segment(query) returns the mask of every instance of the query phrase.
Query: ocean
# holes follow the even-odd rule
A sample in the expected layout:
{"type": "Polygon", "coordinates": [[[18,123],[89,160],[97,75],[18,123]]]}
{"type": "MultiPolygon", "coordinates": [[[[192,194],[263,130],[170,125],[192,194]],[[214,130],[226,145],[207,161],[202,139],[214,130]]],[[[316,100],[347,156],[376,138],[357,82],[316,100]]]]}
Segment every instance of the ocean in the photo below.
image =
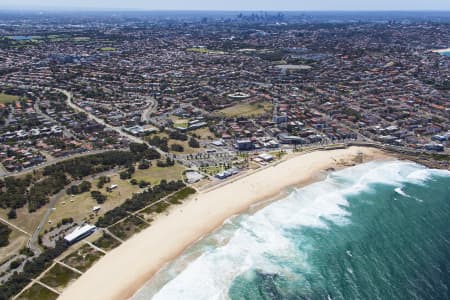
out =
{"type": "Polygon", "coordinates": [[[290,189],[287,196],[260,209],[228,219],[222,227],[193,245],[182,255],[163,269],[134,296],[133,300],[152,299],[156,300],[269,299],[285,300],[323,299],[450,299],[450,172],[442,170],[432,170],[411,162],[394,161],[366,163],[329,174],[326,179],[302,188],[290,189]]]}
{"type": "Polygon", "coordinates": [[[450,58],[450,51],[446,52],[441,53],[445,56],[449,56],[450,58]]]}

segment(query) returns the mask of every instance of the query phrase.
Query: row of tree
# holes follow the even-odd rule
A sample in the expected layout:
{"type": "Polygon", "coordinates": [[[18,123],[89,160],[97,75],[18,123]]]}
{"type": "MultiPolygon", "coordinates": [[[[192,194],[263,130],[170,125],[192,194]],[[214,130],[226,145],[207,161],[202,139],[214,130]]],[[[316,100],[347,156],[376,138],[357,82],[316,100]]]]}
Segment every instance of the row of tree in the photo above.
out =
{"type": "Polygon", "coordinates": [[[0,247],[3,247],[8,245],[9,243],[9,236],[12,230],[6,225],[2,223],[0,223],[0,247]]]}
{"type": "MultiPolygon", "coordinates": [[[[73,179],[78,179],[106,171],[118,166],[129,166],[129,170],[135,162],[154,159],[158,159],[162,156],[155,150],[150,148],[144,144],[130,144],[130,151],[111,151],[99,154],[76,158],[45,167],[43,172],[44,178],[38,181],[32,174],[22,178],[9,177],[4,180],[0,180],[0,207],[5,209],[9,208],[13,210],[23,207],[26,203],[31,213],[48,203],[50,197],[63,189],[73,179]],[[66,176],[70,174],[71,180],[66,176]]],[[[77,194],[91,190],[86,181],[81,184],[72,186],[66,192],[70,194],[77,194]]],[[[110,181],[102,176],[98,184],[101,186],[110,181]]]]}
{"type": "Polygon", "coordinates": [[[185,185],[181,180],[168,182],[166,180],[162,180],[159,185],[154,186],[149,188],[142,193],[138,194],[134,194],[131,198],[126,200],[123,204],[109,211],[102,217],[100,217],[96,224],[99,227],[107,227],[126,217],[131,213],[143,208],[148,205],[157,201],[173,192],[185,187],[185,185]]]}
{"type": "Polygon", "coordinates": [[[78,185],[73,185],[69,187],[66,191],[67,194],[70,195],[75,195],[84,193],[90,191],[92,185],[91,184],[89,181],[83,181],[78,185]]]}
{"type": "Polygon", "coordinates": [[[15,295],[21,291],[26,285],[30,283],[32,279],[37,277],[41,273],[52,264],[54,259],[64,252],[67,248],[67,244],[62,240],[58,240],[54,248],[50,248],[46,249],[43,253],[25,263],[24,267],[22,272],[18,273],[14,273],[7,281],[2,283],[0,287],[0,300],[4,300],[11,299],[15,295]]]}

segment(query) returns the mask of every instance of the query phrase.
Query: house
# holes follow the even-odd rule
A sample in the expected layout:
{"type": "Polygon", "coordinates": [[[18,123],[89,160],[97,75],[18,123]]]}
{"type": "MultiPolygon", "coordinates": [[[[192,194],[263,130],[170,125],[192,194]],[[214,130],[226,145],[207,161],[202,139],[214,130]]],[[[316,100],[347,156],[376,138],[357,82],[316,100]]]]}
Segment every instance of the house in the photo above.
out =
{"type": "Polygon", "coordinates": [[[252,150],[254,146],[250,139],[240,139],[242,140],[237,140],[235,146],[239,151],[252,150]]]}
{"type": "Polygon", "coordinates": [[[64,237],[64,239],[68,244],[72,244],[83,239],[88,236],[92,234],[96,230],[96,226],[87,224],[84,224],[86,225],[76,227],[74,231],[64,237]]]}

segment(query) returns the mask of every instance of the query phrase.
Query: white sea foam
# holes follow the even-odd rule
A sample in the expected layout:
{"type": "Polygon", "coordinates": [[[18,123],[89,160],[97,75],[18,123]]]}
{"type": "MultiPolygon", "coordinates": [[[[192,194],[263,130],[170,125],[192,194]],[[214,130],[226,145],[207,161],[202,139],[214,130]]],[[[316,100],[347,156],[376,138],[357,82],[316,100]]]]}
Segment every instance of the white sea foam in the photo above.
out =
{"type": "MultiPolygon", "coordinates": [[[[234,229],[218,230],[212,240],[218,241],[218,247],[212,247],[209,243],[201,255],[184,264],[185,269],[177,270],[178,274],[174,276],[158,291],[152,290],[151,283],[137,294],[134,299],[148,299],[149,295],[154,295],[152,299],[158,300],[199,299],[228,299],[228,290],[235,278],[252,270],[257,269],[267,273],[289,274],[291,271],[282,262],[299,261],[305,270],[309,269],[307,253],[299,249],[294,241],[290,239],[289,230],[305,227],[317,227],[326,229],[329,221],[345,226],[349,221],[348,202],[345,196],[365,191],[370,191],[373,185],[380,183],[396,186],[395,192],[406,196],[401,189],[402,183],[410,181],[417,183],[425,181],[436,171],[426,169],[414,163],[392,161],[390,162],[373,162],[346,169],[332,174],[325,180],[294,191],[286,198],[268,205],[252,215],[242,215],[225,222],[225,226],[230,226],[234,229]]],[[[186,259],[190,255],[184,255],[179,259],[186,259]]],[[[346,255],[353,256],[349,250],[346,255]]],[[[308,249],[305,244],[301,249],[308,249]]]]}
{"type": "Polygon", "coordinates": [[[405,193],[402,189],[401,187],[398,187],[393,190],[400,195],[404,196],[405,197],[411,197],[405,193]]]}

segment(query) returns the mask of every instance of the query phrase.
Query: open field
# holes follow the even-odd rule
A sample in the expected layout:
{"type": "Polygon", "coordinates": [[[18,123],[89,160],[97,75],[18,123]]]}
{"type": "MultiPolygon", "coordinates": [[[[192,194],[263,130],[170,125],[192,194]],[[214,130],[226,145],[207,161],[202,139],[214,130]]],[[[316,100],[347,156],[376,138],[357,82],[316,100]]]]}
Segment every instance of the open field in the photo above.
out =
{"type": "Polygon", "coordinates": [[[149,225],[137,217],[132,215],[127,218],[119,223],[116,224],[109,228],[110,232],[122,240],[125,240],[137,233],[148,227],[149,225]]]}
{"type": "Polygon", "coordinates": [[[171,151],[171,153],[178,154],[176,153],[183,154],[194,154],[199,152],[203,150],[205,148],[199,147],[201,148],[194,148],[190,147],[188,141],[171,140],[168,142],[169,150],[171,146],[171,145],[176,144],[183,146],[184,151],[182,152],[171,151]]]}
{"type": "Polygon", "coordinates": [[[170,118],[173,122],[175,127],[187,128],[188,126],[189,120],[187,119],[180,118],[176,116],[173,116],[170,118]]]}
{"type": "Polygon", "coordinates": [[[62,262],[82,272],[84,272],[90,268],[93,264],[103,256],[104,254],[94,249],[90,246],[86,244],[81,247],[76,251],[65,258],[62,262]]]}
{"type": "Polygon", "coordinates": [[[8,104],[16,101],[19,100],[19,97],[14,95],[10,95],[2,93],[0,93],[0,104],[8,104]]]}
{"type": "Polygon", "coordinates": [[[190,132],[190,133],[199,137],[199,138],[204,140],[211,139],[211,140],[215,138],[214,134],[208,129],[210,128],[204,127],[202,128],[191,131],[190,132]]]}
{"type": "Polygon", "coordinates": [[[75,222],[86,221],[90,223],[95,223],[98,218],[108,211],[120,205],[128,198],[132,196],[132,194],[141,190],[138,186],[130,184],[128,180],[121,180],[118,174],[111,175],[111,182],[106,184],[101,190],[97,188],[97,179],[90,180],[92,186],[91,191],[97,190],[107,196],[107,200],[102,204],[100,205],[91,197],[91,192],[87,192],[73,196],[65,194],[59,199],[49,219],[53,223],[44,225],[44,229],[48,229],[54,226],[64,218],[73,218],[75,222]],[[106,187],[114,184],[119,186],[111,192],[106,192],[106,187]],[[93,207],[98,205],[101,206],[101,210],[96,214],[92,211],[93,207]]]}
{"type": "Polygon", "coordinates": [[[151,166],[150,168],[145,170],[141,170],[137,169],[135,173],[134,173],[132,177],[139,181],[142,180],[149,182],[153,185],[157,185],[162,179],[166,179],[167,181],[180,180],[182,179],[182,174],[185,169],[182,165],[176,164],[171,167],[165,167],[163,168],[155,166],[151,166]]]}
{"type": "Polygon", "coordinates": [[[56,264],[39,280],[43,283],[55,289],[60,292],[73,281],[77,279],[80,275],[70,269],[63,266],[59,264],[56,264]]]}
{"type": "Polygon", "coordinates": [[[9,236],[9,243],[7,246],[3,247],[0,248],[0,263],[2,263],[6,261],[10,258],[19,253],[19,252],[26,244],[29,238],[29,237],[13,228],[9,227],[12,230],[9,236]]]}
{"type": "Polygon", "coordinates": [[[241,116],[245,117],[252,116],[258,116],[266,113],[270,113],[272,110],[272,104],[268,102],[262,102],[258,103],[242,103],[220,110],[215,113],[222,115],[226,117],[234,117],[241,116]]]}
{"type": "Polygon", "coordinates": [[[186,187],[181,190],[177,192],[173,195],[168,198],[167,201],[168,202],[172,204],[181,204],[183,200],[184,200],[191,195],[192,195],[196,193],[196,190],[190,187],[186,187]]]}
{"type": "Polygon", "coordinates": [[[226,170],[223,166],[209,166],[207,167],[200,167],[200,170],[205,173],[209,175],[213,176],[217,174],[226,170]]]}
{"type": "Polygon", "coordinates": [[[171,146],[171,145],[176,144],[183,146],[184,150],[183,152],[179,152],[171,151],[170,152],[175,154],[179,153],[178,154],[184,153],[182,154],[194,154],[199,152],[203,150],[203,148],[193,148],[189,146],[188,140],[186,141],[185,141],[170,139],[167,133],[159,133],[155,135],[158,136],[161,138],[167,138],[169,139],[168,143],[169,150],[171,146]]]}
{"type": "Polygon", "coordinates": [[[29,288],[21,294],[19,298],[16,299],[18,300],[52,300],[57,299],[58,295],[46,288],[39,284],[35,283],[29,288]]]}
{"type": "Polygon", "coordinates": [[[112,47],[103,47],[99,49],[100,51],[107,52],[113,52],[117,50],[116,48],[112,47]]]}
{"type": "MultiPolygon", "coordinates": [[[[22,229],[31,234],[35,230],[43,216],[48,206],[47,205],[43,207],[32,213],[29,212],[26,204],[24,207],[16,210],[17,218],[9,220],[8,221],[22,229]]],[[[0,209],[0,216],[7,220],[7,214],[9,210],[0,209]]]]}
{"type": "Polygon", "coordinates": [[[159,214],[167,210],[167,209],[171,205],[164,201],[162,201],[157,204],[147,208],[141,212],[145,217],[146,220],[153,217],[157,214],[159,214]]]}
{"type": "Polygon", "coordinates": [[[94,242],[92,243],[96,246],[106,251],[112,250],[112,249],[116,247],[121,243],[107,233],[104,233],[103,236],[98,239],[94,242]]]}
{"type": "Polygon", "coordinates": [[[73,41],[78,42],[84,42],[89,41],[92,39],[89,37],[73,37],[73,41]]]}
{"type": "Polygon", "coordinates": [[[202,48],[196,47],[194,48],[189,48],[185,50],[188,52],[192,52],[206,54],[211,54],[222,55],[226,53],[222,51],[213,50],[210,50],[206,48],[202,48]]]}
{"type": "Polygon", "coordinates": [[[195,48],[189,48],[185,50],[188,52],[204,53],[208,53],[211,51],[206,48],[201,48],[197,47],[195,48]]]}

